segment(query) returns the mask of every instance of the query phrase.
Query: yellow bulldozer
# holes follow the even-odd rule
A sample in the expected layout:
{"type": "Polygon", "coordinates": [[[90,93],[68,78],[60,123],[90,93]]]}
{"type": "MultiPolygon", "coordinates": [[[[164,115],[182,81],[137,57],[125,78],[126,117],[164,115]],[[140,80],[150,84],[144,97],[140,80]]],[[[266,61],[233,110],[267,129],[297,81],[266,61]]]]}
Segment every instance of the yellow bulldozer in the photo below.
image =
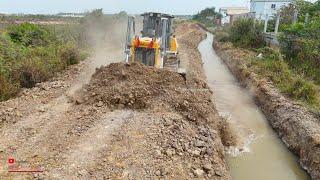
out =
{"type": "Polygon", "coordinates": [[[184,69],[180,68],[180,60],[178,56],[178,44],[173,31],[172,27],[174,16],[167,14],[150,12],[140,15],[143,16],[143,28],[140,35],[136,35],[135,28],[135,18],[131,16],[128,19],[127,34],[126,39],[125,52],[126,56],[125,60],[127,63],[132,62],[139,62],[147,66],[151,66],[162,69],[163,68],[169,69],[177,72],[181,74],[185,74],[184,69]]]}

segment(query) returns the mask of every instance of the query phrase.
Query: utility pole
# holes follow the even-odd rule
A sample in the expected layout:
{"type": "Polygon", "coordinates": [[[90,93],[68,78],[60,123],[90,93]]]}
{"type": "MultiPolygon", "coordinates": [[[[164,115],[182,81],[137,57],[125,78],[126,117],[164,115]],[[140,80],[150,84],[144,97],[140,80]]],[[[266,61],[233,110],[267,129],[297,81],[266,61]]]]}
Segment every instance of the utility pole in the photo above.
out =
{"type": "Polygon", "coordinates": [[[277,34],[278,32],[280,21],[280,14],[278,11],[277,15],[275,27],[275,29],[274,33],[277,34]]]}
{"type": "Polygon", "coordinates": [[[265,18],[264,29],[264,33],[268,32],[267,31],[268,21],[269,20],[268,17],[269,19],[268,14],[266,14],[265,18]]]}
{"type": "Polygon", "coordinates": [[[296,8],[294,11],[293,20],[293,24],[297,23],[298,14],[298,10],[296,8]]]}

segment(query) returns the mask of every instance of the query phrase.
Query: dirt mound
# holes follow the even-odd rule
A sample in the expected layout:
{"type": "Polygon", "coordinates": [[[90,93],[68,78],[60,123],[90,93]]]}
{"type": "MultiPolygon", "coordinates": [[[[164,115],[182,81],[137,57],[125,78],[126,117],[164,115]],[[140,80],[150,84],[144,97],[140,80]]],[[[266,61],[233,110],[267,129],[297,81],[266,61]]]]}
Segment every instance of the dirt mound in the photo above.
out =
{"type": "Polygon", "coordinates": [[[127,64],[121,63],[113,63],[108,66],[97,69],[90,82],[85,89],[83,93],[85,103],[94,105],[98,107],[107,106],[111,109],[120,109],[124,108],[137,109],[150,109],[166,107],[172,108],[180,112],[191,120],[195,120],[198,118],[205,119],[209,112],[215,110],[211,101],[211,92],[207,87],[205,83],[202,88],[188,88],[184,77],[178,73],[167,70],[161,70],[151,67],[147,67],[138,63],[127,64]]]}
{"type": "Polygon", "coordinates": [[[129,121],[121,126],[121,131],[115,135],[116,139],[112,139],[110,149],[103,154],[101,159],[109,159],[104,162],[99,162],[100,169],[109,169],[102,172],[98,171],[96,166],[88,171],[95,176],[100,173],[111,179],[122,177],[129,178],[133,173],[125,174],[133,168],[137,170],[133,174],[138,179],[145,177],[153,178],[160,177],[172,179],[187,179],[203,177],[209,179],[228,179],[229,177],[225,164],[223,147],[220,136],[221,119],[219,118],[211,99],[212,93],[205,82],[188,84],[186,79],[177,73],[166,70],[162,70],[136,63],[129,64],[115,63],[108,66],[97,69],[90,82],[81,93],[82,100],[78,100],[78,109],[84,109],[94,106],[99,111],[106,109],[116,112],[117,111],[129,110],[132,114],[129,121]],[[116,166],[121,161],[122,167],[116,166]]]}
{"type": "Polygon", "coordinates": [[[136,63],[132,64],[115,63],[105,67],[98,68],[91,81],[87,89],[94,98],[91,98],[89,103],[100,103],[106,104],[112,107],[128,107],[138,109],[145,108],[150,106],[150,100],[154,101],[154,98],[163,95],[167,91],[171,91],[184,85],[184,78],[178,74],[168,71],[159,71],[154,68],[149,68],[136,63]]]}

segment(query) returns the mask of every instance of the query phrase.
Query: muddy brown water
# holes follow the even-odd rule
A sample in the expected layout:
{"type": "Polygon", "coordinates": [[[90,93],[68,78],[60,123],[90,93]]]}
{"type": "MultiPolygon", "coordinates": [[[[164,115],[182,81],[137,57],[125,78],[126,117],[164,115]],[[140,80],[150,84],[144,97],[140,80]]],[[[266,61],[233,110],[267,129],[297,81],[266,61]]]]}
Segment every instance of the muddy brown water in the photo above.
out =
{"type": "Polygon", "coordinates": [[[234,180],[305,180],[310,179],[306,172],[300,167],[297,157],[292,154],[286,147],[284,143],[280,140],[269,124],[266,118],[258,107],[254,102],[253,98],[248,90],[240,86],[235,78],[221,59],[217,56],[212,47],[213,35],[209,33],[207,38],[200,43],[198,47],[202,57],[203,65],[207,78],[209,86],[212,88],[217,109],[221,115],[226,117],[231,125],[231,128],[237,136],[237,145],[226,149],[227,158],[227,162],[229,166],[231,175],[234,180]]]}

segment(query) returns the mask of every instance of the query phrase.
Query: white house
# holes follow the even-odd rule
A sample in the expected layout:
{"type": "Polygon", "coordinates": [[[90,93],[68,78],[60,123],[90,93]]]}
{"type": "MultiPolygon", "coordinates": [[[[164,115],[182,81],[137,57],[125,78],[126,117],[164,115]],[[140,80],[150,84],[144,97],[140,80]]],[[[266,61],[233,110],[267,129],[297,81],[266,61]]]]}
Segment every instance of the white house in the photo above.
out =
{"type": "Polygon", "coordinates": [[[271,16],[277,13],[277,12],[282,6],[286,6],[295,1],[293,0],[251,0],[250,5],[250,12],[255,14],[257,18],[264,18],[268,13],[268,16],[271,16]]]}
{"type": "Polygon", "coordinates": [[[229,24],[233,21],[232,20],[234,17],[249,13],[249,9],[245,7],[223,7],[219,9],[219,13],[222,14],[221,24],[223,25],[228,24],[229,24]]]}

